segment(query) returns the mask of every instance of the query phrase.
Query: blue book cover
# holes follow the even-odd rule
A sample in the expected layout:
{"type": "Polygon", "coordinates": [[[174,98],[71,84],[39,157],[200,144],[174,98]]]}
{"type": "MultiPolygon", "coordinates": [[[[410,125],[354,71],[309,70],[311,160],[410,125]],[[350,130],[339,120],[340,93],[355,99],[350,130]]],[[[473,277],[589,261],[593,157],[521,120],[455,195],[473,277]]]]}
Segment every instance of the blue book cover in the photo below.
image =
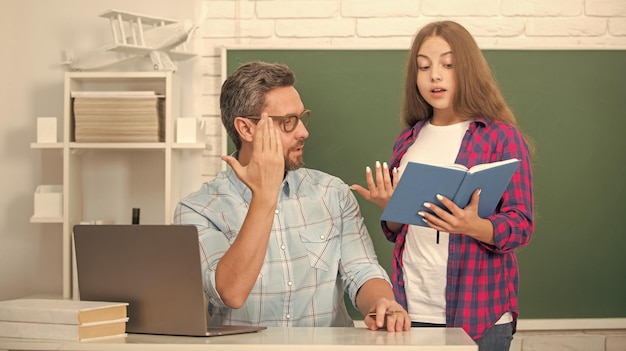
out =
{"type": "Polygon", "coordinates": [[[422,205],[426,202],[430,202],[446,209],[436,198],[437,193],[450,199],[461,208],[467,206],[475,189],[482,189],[479,204],[479,216],[485,218],[493,213],[520,162],[517,158],[501,161],[477,165],[469,169],[462,165],[432,165],[413,162],[408,163],[396,188],[381,217],[385,221],[423,226],[428,226],[417,212],[424,211],[432,212],[422,205]]]}

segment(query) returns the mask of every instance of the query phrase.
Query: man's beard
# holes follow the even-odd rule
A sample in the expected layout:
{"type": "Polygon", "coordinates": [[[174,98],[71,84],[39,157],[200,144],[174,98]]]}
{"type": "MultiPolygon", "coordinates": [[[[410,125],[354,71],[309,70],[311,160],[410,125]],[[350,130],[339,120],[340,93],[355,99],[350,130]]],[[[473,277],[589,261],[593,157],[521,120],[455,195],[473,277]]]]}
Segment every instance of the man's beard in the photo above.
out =
{"type": "Polygon", "coordinates": [[[295,160],[293,161],[286,157],[285,160],[285,171],[293,171],[298,169],[302,167],[304,164],[303,158],[300,156],[295,160]]]}
{"type": "Polygon", "coordinates": [[[296,170],[302,167],[303,167],[304,163],[303,157],[302,155],[298,156],[295,160],[292,160],[288,157],[292,150],[303,147],[304,143],[304,141],[302,141],[297,145],[293,147],[288,150],[287,156],[285,156],[285,172],[296,170]]]}

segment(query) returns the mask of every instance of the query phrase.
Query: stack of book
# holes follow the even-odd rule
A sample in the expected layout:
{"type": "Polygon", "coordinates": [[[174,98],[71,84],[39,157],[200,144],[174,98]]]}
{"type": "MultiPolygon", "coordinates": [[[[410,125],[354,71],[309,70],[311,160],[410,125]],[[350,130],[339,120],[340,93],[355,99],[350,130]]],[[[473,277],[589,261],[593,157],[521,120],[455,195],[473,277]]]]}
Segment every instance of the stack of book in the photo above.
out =
{"type": "Polygon", "coordinates": [[[55,299],[24,299],[0,301],[0,337],[6,337],[36,339],[83,341],[126,336],[127,310],[128,303],[116,302],[86,301],[55,299]]]}
{"type": "Polygon", "coordinates": [[[165,135],[164,114],[165,99],[162,95],[158,95],[153,91],[73,91],[71,95],[73,104],[74,140],[80,142],[163,142],[165,135]]]}

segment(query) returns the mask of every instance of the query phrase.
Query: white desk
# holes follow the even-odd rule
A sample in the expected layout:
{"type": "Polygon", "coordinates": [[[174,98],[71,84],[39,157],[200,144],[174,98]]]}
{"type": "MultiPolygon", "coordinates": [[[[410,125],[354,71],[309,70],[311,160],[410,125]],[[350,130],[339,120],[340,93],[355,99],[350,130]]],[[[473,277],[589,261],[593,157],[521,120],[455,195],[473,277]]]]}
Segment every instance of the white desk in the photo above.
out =
{"type": "Polygon", "coordinates": [[[371,331],[365,328],[336,328],[324,327],[294,328],[270,328],[256,333],[213,337],[185,337],[154,335],[130,334],[126,337],[90,342],[55,341],[7,338],[0,338],[0,350],[32,350],[36,351],[61,350],[108,351],[197,350],[233,350],[242,351],[257,350],[266,351],[345,350],[355,351],[372,350],[379,351],[409,349],[415,351],[475,351],[479,348],[461,328],[413,328],[408,332],[389,333],[385,331],[371,331]]]}

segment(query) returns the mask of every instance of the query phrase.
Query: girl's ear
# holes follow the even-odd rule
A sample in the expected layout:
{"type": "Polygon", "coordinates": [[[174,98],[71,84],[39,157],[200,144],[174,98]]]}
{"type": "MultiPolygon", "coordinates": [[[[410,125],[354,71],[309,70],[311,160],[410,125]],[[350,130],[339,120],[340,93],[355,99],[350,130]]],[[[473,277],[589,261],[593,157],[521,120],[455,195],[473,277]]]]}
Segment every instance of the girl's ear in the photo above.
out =
{"type": "Polygon", "coordinates": [[[234,121],[234,126],[240,136],[240,140],[247,142],[252,142],[252,137],[255,131],[255,124],[249,119],[241,117],[236,117],[234,121]]]}

